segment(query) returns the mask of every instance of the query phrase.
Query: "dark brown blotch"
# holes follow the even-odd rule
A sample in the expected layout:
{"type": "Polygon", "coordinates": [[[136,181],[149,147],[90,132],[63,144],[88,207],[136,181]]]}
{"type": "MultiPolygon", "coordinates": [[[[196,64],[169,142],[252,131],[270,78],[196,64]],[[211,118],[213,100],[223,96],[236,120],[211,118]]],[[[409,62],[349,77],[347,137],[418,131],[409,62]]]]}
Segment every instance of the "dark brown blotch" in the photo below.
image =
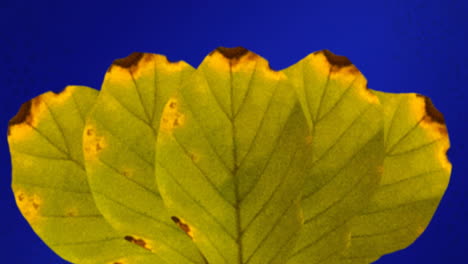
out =
{"type": "Polygon", "coordinates": [[[241,47],[228,48],[226,47],[219,47],[215,50],[222,54],[225,58],[230,59],[228,60],[238,59],[250,52],[246,49],[247,48],[241,47]]]}
{"type": "Polygon", "coordinates": [[[147,244],[143,239],[139,239],[135,238],[132,236],[131,236],[128,235],[124,237],[124,239],[139,246],[148,250],[149,250],[149,247],[148,249],[147,244]]]}
{"type": "Polygon", "coordinates": [[[9,121],[7,134],[9,137],[10,133],[10,127],[15,125],[17,124],[26,123],[31,124],[31,110],[34,98],[22,104],[16,115],[9,121]]]}
{"type": "Polygon", "coordinates": [[[26,121],[27,123],[28,118],[27,118],[30,114],[32,102],[32,100],[30,100],[25,103],[22,104],[19,110],[15,116],[9,121],[9,126],[13,126],[13,125],[22,123],[26,121]]]}
{"type": "Polygon", "coordinates": [[[423,98],[425,103],[425,107],[426,115],[434,122],[436,122],[440,124],[445,125],[445,120],[443,115],[433,104],[430,98],[426,96],[419,94],[417,94],[418,97],[422,97],[423,98]]]}
{"type": "Polygon", "coordinates": [[[190,229],[189,225],[188,225],[180,220],[178,217],[174,216],[171,217],[171,218],[173,222],[177,224],[191,239],[192,237],[190,233],[191,229],[190,229]]]}
{"type": "Polygon", "coordinates": [[[112,64],[115,65],[125,68],[129,68],[133,66],[138,64],[139,61],[143,58],[144,54],[145,53],[138,52],[134,52],[127,56],[127,57],[114,60],[112,64]]]}
{"type": "Polygon", "coordinates": [[[347,57],[343,56],[337,55],[328,50],[322,50],[321,53],[324,54],[324,55],[329,63],[333,66],[340,68],[352,65],[352,63],[347,57]]]}

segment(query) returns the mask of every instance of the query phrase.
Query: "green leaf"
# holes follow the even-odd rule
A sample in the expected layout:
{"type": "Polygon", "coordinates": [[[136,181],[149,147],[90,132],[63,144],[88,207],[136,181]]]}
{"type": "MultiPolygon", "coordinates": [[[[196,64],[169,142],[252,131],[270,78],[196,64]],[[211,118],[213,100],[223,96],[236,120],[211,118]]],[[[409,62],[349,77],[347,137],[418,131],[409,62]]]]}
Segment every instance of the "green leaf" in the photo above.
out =
{"type": "Polygon", "coordinates": [[[127,263],[127,261],[136,263],[156,263],[158,258],[139,247],[126,241],[123,236],[110,227],[95,206],[86,178],[81,147],[81,139],[85,116],[97,97],[97,91],[86,87],[69,86],[62,92],[58,94],[50,92],[41,95],[23,104],[17,115],[9,123],[8,140],[12,159],[13,175],[12,184],[17,204],[23,215],[37,234],[42,238],[45,243],[66,260],[76,263],[127,263]]]}
{"type": "Polygon", "coordinates": [[[283,73],[272,71],[265,60],[257,55],[242,48],[219,48],[205,58],[193,75],[185,81],[179,93],[170,98],[164,110],[157,144],[156,175],[158,186],[165,203],[176,220],[187,232],[210,263],[284,263],[302,224],[302,216],[299,203],[304,173],[310,155],[309,132],[301,110],[295,99],[294,91],[283,73]]]}
{"type": "Polygon", "coordinates": [[[97,206],[111,225],[122,233],[139,241],[142,246],[160,257],[167,263],[205,263],[203,257],[187,235],[172,221],[164,206],[154,180],[154,162],[155,142],[162,110],[170,95],[179,89],[181,81],[192,72],[193,68],[183,62],[170,63],[164,56],[154,54],[134,53],[126,58],[114,61],[106,74],[100,94],[87,120],[83,135],[86,164],[89,182],[94,195],[97,206]]]}
{"type": "Polygon", "coordinates": [[[376,260],[381,256],[407,247],[423,232],[429,223],[447,187],[451,171],[451,165],[446,156],[446,152],[449,147],[449,140],[443,117],[432,104],[429,98],[416,94],[392,94],[380,92],[375,92],[382,103],[384,109],[385,131],[385,152],[384,171],[380,185],[366,210],[352,221],[352,235],[351,246],[344,254],[344,259],[349,260],[345,263],[370,263],[376,260]]]}
{"type": "Polygon", "coordinates": [[[302,205],[304,213],[304,228],[300,235],[296,246],[288,263],[336,263],[337,255],[349,244],[349,221],[357,213],[363,210],[379,181],[382,172],[383,150],[383,125],[381,108],[377,97],[367,89],[365,79],[347,58],[335,55],[326,50],[314,53],[284,71],[295,89],[311,130],[311,143],[313,152],[309,159],[313,162],[308,170],[303,189],[302,205]]]}

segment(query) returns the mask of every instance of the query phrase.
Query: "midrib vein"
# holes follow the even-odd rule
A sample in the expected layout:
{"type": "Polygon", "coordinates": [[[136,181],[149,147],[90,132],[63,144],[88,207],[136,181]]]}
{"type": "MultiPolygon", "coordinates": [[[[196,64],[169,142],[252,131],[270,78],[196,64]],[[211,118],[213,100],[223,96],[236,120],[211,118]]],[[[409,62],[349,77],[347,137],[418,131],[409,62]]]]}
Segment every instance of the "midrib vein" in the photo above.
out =
{"type": "Polygon", "coordinates": [[[240,205],[239,184],[239,180],[237,176],[238,167],[237,160],[237,146],[236,137],[237,133],[234,116],[235,111],[233,99],[234,99],[233,74],[232,76],[232,64],[230,60],[229,64],[230,84],[230,101],[231,115],[230,117],[232,133],[232,140],[233,148],[232,146],[233,154],[232,152],[233,160],[233,164],[232,177],[234,177],[235,199],[235,205],[234,205],[236,217],[236,232],[237,236],[236,238],[236,242],[238,246],[238,263],[241,264],[243,263],[243,252],[242,254],[243,249],[241,231],[241,221],[239,203],[240,205]]]}

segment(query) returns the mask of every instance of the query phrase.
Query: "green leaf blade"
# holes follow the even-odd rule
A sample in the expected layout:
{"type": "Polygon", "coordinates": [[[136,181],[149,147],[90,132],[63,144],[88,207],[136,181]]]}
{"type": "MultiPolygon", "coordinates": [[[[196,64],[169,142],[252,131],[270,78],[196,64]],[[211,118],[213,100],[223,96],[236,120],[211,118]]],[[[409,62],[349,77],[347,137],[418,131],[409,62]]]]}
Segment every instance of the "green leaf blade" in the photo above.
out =
{"type": "Polygon", "coordinates": [[[176,217],[189,228],[189,234],[210,263],[283,263],[289,254],[288,243],[294,245],[295,237],[303,224],[299,201],[303,172],[310,149],[307,143],[308,130],[302,113],[296,102],[293,91],[281,73],[271,71],[266,61],[257,55],[240,48],[228,49],[220,48],[209,55],[182,88],[180,94],[169,101],[163,115],[167,124],[162,124],[157,144],[157,161],[156,176],[161,193],[167,206],[176,217]]]}

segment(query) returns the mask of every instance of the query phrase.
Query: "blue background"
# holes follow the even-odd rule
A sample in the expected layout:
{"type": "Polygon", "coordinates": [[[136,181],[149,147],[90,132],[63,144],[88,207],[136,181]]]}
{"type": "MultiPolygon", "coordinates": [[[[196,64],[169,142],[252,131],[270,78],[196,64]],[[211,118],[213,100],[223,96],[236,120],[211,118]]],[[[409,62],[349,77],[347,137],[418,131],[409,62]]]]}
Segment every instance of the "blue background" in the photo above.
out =
{"type": "Polygon", "coordinates": [[[0,0],[0,130],[2,134],[0,142],[0,199],[1,203],[0,248],[1,263],[66,263],[53,253],[33,232],[18,211],[10,188],[11,166],[6,137],[7,123],[22,103],[48,90],[59,91],[69,84],[78,84],[99,88],[104,74],[112,61],[136,51],[166,54],[170,60],[184,60],[196,67],[210,51],[219,46],[243,46],[267,58],[274,69],[281,69],[293,64],[311,52],[322,49],[329,49],[335,53],[347,56],[367,77],[370,88],[391,92],[418,92],[431,97],[435,105],[445,116],[452,143],[449,156],[454,166],[449,188],[426,232],[408,249],[384,257],[376,263],[461,263],[468,259],[467,204],[467,168],[465,144],[468,71],[467,40],[468,36],[467,1],[443,0],[437,1],[407,0],[385,1],[249,1],[152,1],[144,2],[28,1],[0,0]]]}

